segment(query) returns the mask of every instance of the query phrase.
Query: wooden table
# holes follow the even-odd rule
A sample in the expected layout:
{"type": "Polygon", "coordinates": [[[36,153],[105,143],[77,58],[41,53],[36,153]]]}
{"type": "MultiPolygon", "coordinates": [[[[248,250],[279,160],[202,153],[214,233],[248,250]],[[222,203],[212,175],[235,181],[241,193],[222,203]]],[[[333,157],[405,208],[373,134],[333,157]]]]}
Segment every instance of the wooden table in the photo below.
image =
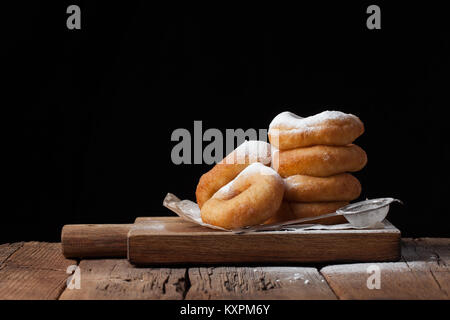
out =
{"type": "Polygon", "coordinates": [[[0,245],[0,299],[446,299],[450,299],[450,239],[438,238],[421,238],[417,239],[402,239],[402,260],[394,263],[376,263],[346,264],[322,266],[268,266],[220,267],[135,268],[124,259],[71,260],[62,256],[60,243],[24,242],[0,245]],[[381,289],[368,289],[367,280],[370,275],[367,267],[375,265],[380,269],[381,289]],[[68,277],[67,268],[80,268],[80,289],[69,289],[66,284],[68,277]]]}

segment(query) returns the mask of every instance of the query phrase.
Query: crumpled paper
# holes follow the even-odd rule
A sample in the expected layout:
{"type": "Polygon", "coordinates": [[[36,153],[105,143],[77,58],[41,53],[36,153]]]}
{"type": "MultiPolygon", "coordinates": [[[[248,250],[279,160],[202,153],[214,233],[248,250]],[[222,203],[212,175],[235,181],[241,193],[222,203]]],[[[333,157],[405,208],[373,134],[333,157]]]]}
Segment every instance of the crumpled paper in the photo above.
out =
{"type": "Polygon", "coordinates": [[[182,218],[193,223],[210,228],[215,229],[226,231],[231,231],[227,229],[205,223],[201,220],[200,209],[197,203],[189,200],[181,200],[172,193],[168,193],[165,198],[163,202],[163,206],[164,206],[182,218]]]}
{"type": "MultiPolygon", "coordinates": [[[[181,200],[172,193],[168,193],[164,199],[163,206],[167,208],[182,218],[186,220],[205,227],[225,231],[233,231],[224,228],[204,223],[201,218],[200,209],[195,202],[188,200],[181,200]]],[[[337,230],[360,229],[384,229],[385,225],[380,222],[372,226],[363,228],[358,228],[353,226],[349,223],[334,225],[308,224],[291,225],[282,227],[278,231],[286,231],[307,230],[337,230]]]]}

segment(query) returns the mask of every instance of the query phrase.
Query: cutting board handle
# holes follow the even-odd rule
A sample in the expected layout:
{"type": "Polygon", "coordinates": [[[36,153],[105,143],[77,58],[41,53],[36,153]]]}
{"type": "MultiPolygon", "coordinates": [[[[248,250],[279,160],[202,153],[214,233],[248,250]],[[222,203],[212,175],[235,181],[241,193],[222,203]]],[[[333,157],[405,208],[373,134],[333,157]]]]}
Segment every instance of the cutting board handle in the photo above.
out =
{"type": "Polygon", "coordinates": [[[61,235],[61,239],[63,255],[68,258],[110,257],[119,258],[127,258],[127,236],[132,224],[78,224],[76,225],[65,225],[62,230],[61,235]]]}

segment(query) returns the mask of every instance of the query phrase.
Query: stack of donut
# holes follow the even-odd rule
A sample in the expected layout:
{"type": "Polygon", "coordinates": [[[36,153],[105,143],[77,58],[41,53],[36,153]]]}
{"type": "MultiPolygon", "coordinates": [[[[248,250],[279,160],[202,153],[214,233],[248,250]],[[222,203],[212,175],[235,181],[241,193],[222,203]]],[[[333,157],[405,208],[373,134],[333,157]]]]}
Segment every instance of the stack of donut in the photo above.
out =
{"type": "MultiPolygon", "coordinates": [[[[289,112],[284,112],[275,117],[269,127],[269,139],[271,144],[261,141],[246,141],[200,178],[196,191],[197,202],[200,208],[202,220],[206,223],[228,229],[233,229],[263,223],[271,223],[299,218],[315,216],[332,212],[360,196],[361,186],[358,180],[347,172],[354,172],[363,168],[367,161],[366,153],[359,147],[351,143],[364,132],[363,123],[356,116],[336,111],[327,111],[304,119],[289,112]]],[[[325,224],[334,224],[344,222],[342,217],[334,217],[316,221],[325,224]]]]}
{"type": "MultiPolygon", "coordinates": [[[[359,197],[361,190],[360,182],[348,172],[355,172],[360,170],[367,164],[367,156],[363,149],[353,143],[364,131],[364,125],[357,116],[336,111],[325,111],[319,114],[305,118],[300,117],[290,112],[282,112],[274,118],[269,127],[269,139],[272,146],[272,167],[284,178],[285,190],[283,201],[278,212],[267,221],[271,223],[298,218],[311,217],[333,212],[353,200],[359,197]]],[[[334,224],[346,222],[342,216],[317,220],[317,223],[328,224],[334,224]]]]}

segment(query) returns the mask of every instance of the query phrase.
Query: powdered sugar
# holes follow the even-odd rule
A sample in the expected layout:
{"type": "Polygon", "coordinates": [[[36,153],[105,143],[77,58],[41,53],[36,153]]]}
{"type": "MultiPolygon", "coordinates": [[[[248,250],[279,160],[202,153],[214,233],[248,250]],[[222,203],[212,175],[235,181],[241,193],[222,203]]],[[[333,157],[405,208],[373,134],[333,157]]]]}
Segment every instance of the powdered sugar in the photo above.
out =
{"type": "Polygon", "coordinates": [[[217,191],[212,197],[213,198],[231,198],[233,194],[232,191],[233,190],[232,187],[235,180],[232,180],[217,191]]]}
{"type": "Polygon", "coordinates": [[[233,197],[233,185],[239,178],[255,174],[268,175],[272,175],[284,183],[284,181],[275,170],[258,162],[256,162],[251,164],[238,174],[235,179],[234,179],[217,191],[213,196],[213,198],[220,197],[220,198],[225,197],[233,197]]]}
{"type": "Polygon", "coordinates": [[[317,126],[328,120],[344,120],[352,118],[358,119],[355,115],[351,114],[347,114],[339,111],[324,111],[318,114],[308,117],[304,118],[297,115],[293,113],[287,111],[279,114],[273,119],[269,126],[269,130],[274,129],[297,130],[307,130],[311,127],[317,126]]]}
{"type": "Polygon", "coordinates": [[[279,176],[277,172],[271,168],[259,162],[256,162],[251,164],[240,173],[236,178],[240,176],[244,176],[254,174],[271,175],[279,176]]]}
{"type": "Polygon", "coordinates": [[[241,164],[246,163],[246,159],[250,162],[260,162],[264,164],[269,164],[271,160],[271,145],[264,141],[253,140],[243,142],[241,145],[240,145],[222,161],[227,164],[241,164]]]}

